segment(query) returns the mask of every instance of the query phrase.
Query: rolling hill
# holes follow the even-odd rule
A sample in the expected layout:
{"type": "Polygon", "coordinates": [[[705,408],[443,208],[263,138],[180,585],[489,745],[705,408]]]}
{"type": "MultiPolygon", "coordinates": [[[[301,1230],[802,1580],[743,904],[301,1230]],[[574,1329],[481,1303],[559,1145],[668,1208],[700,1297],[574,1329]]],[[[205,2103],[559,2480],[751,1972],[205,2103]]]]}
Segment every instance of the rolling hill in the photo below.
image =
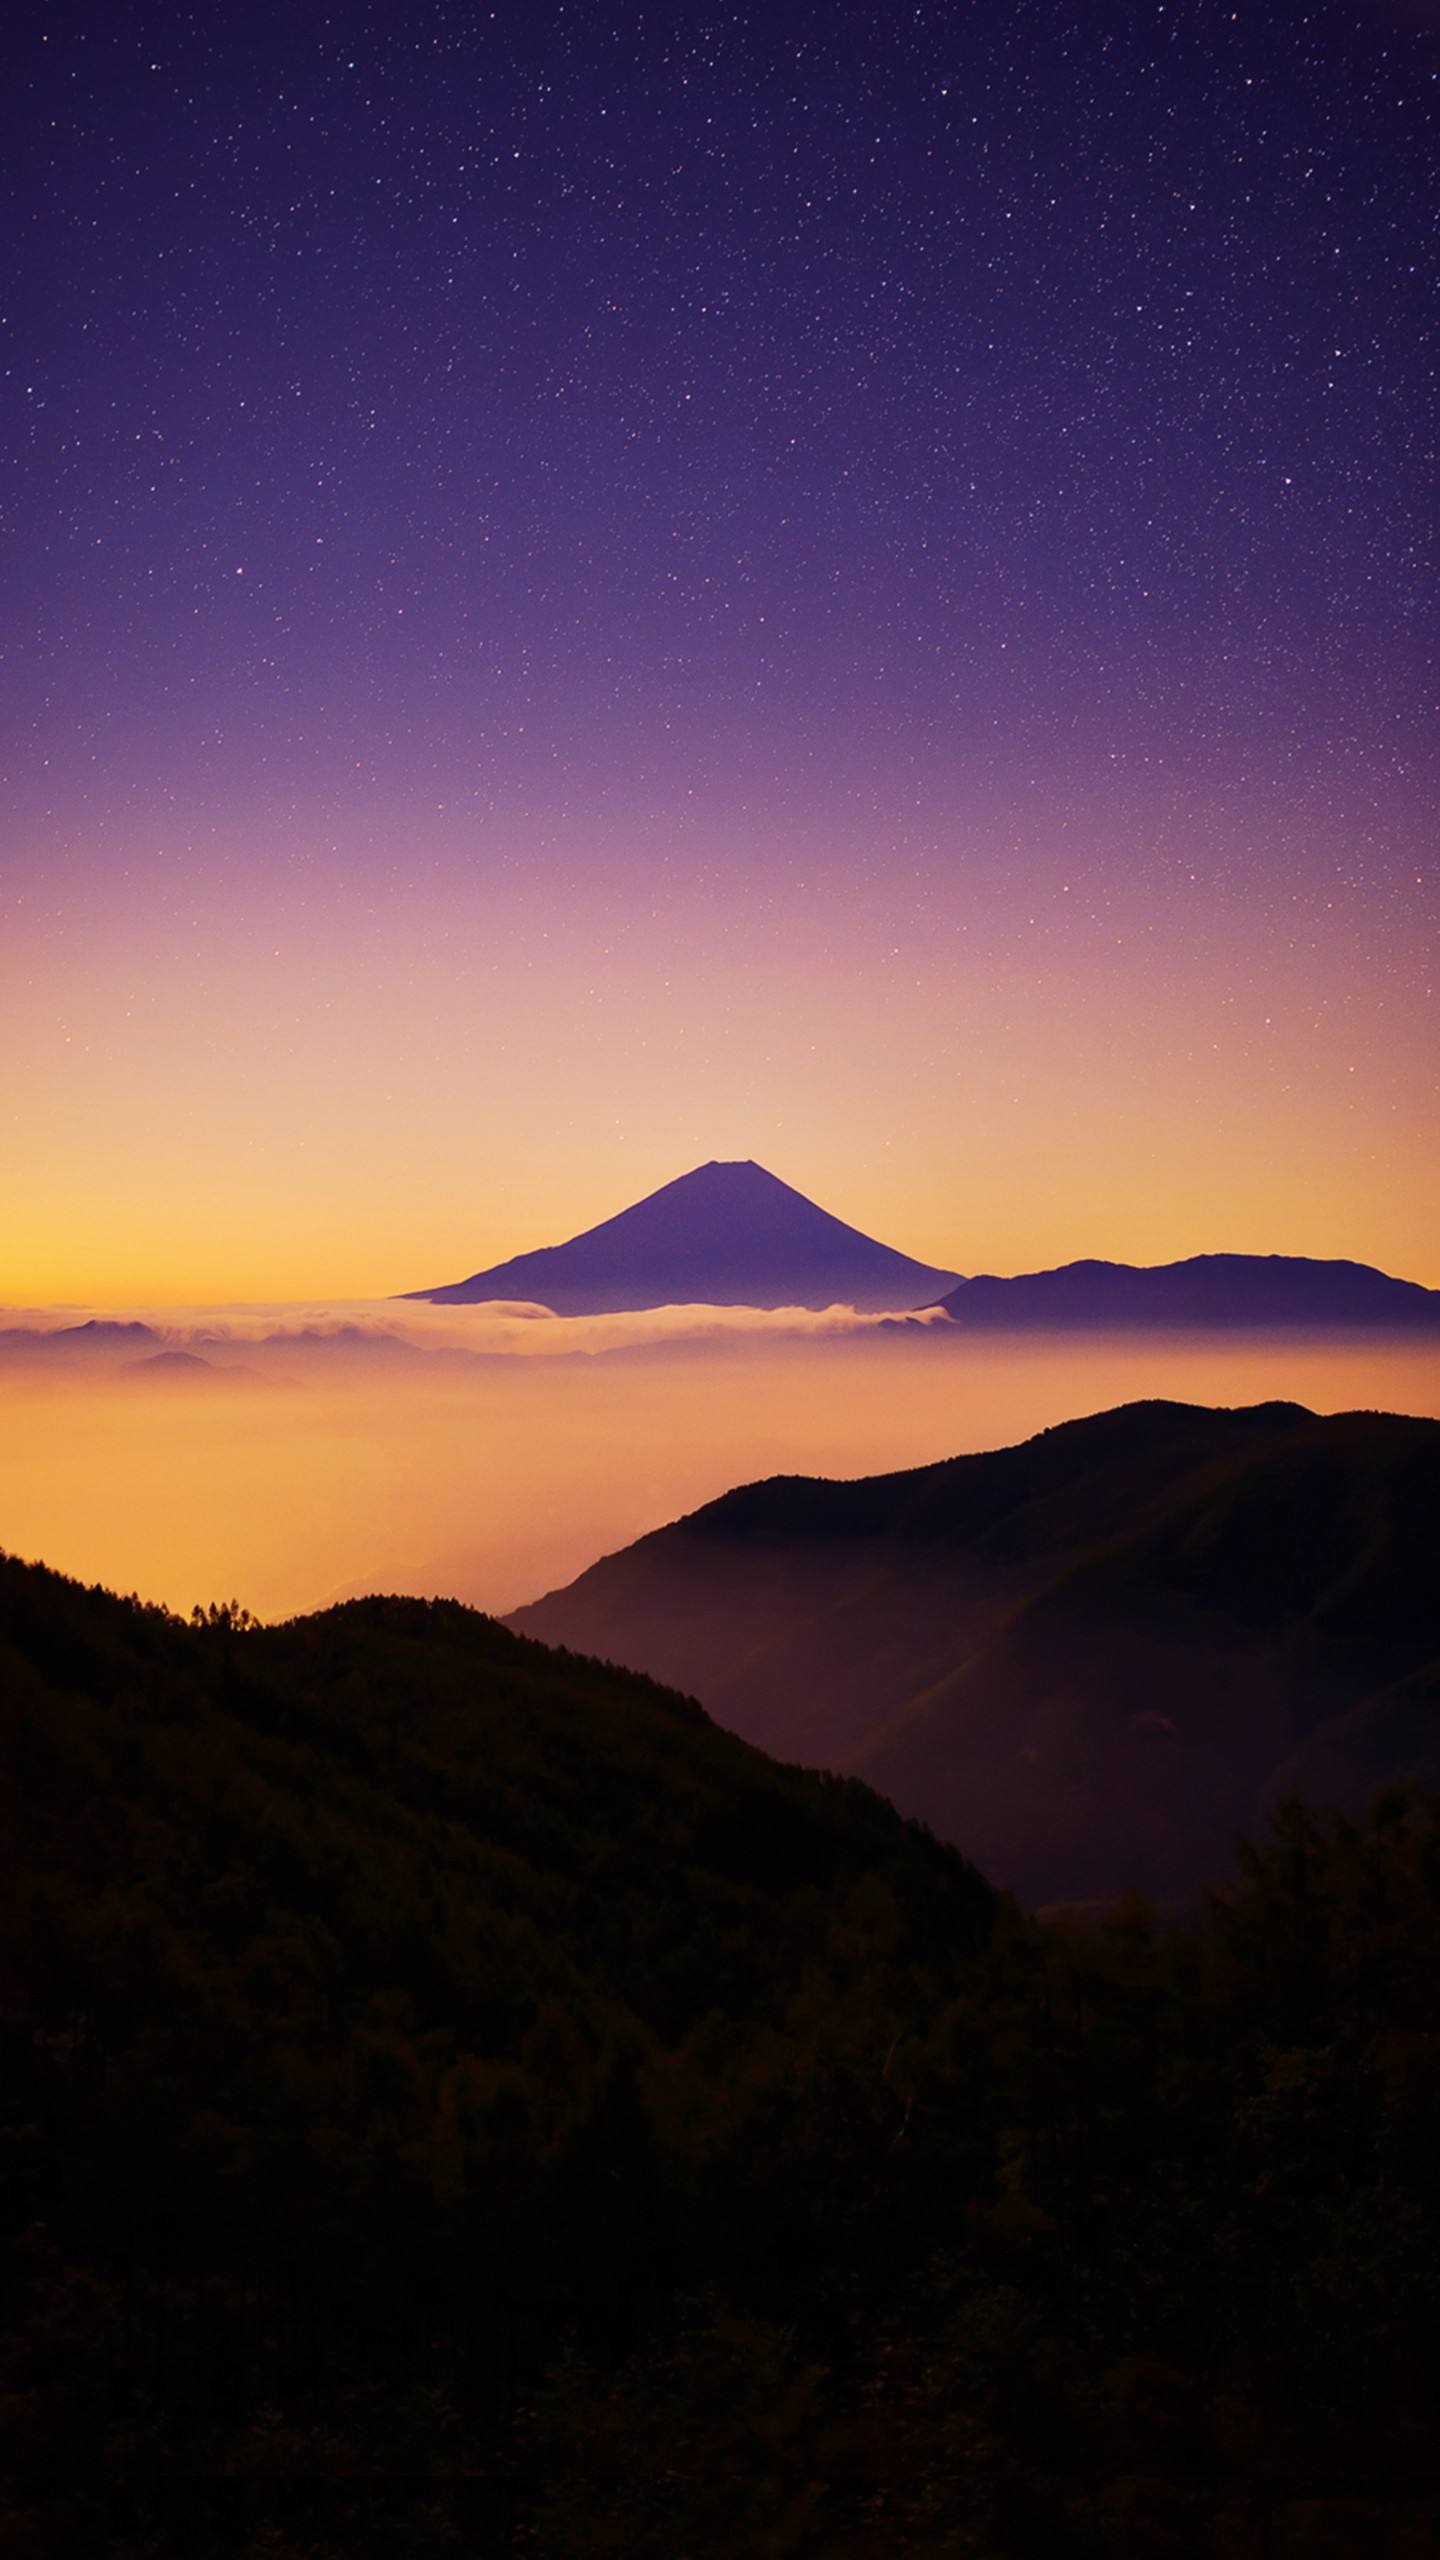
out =
{"type": "MultiPolygon", "coordinates": [[[[1362,1828],[1290,1807],[1213,1909],[1171,1928],[1136,1906],[1035,1922],[866,1788],[770,1763],[674,1692],[527,1641],[458,1606],[375,1599],[274,1628],[217,1607],[190,1622],[0,1557],[0,2270],[0,2540],[37,2560],[377,2560],[397,2552],[856,2560],[937,2552],[1422,2551],[1436,2504],[1434,2257],[1440,1805],[1393,1789],[1362,1828]]],[[[1013,1456],[1010,1549],[1073,1542],[1089,1496],[1076,1471],[1038,1444],[1013,1456]]],[[[1258,1572],[1242,1519],[1210,1521],[1236,1609],[1294,1608],[1298,1559],[1258,1572]]],[[[1114,1416],[1090,1453],[1122,1512],[1146,1472],[1143,1426],[1114,1416]]],[[[923,1486],[912,1529],[973,1542],[984,1505],[936,1506],[923,1486]]],[[[811,1488],[859,1506],[832,1537],[894,1520],[877,1488],[811,1488]]],[[[1232,1417],[1232,1454],[1295,1430],[1293,1416],[1232,1417]]]]}
{"type": "Polygon", "coordinates": [[[650,1672],[696,1693],[722,1722],[785,1758],[857,1772],[1029,1898],[1085,1897],[1135,1886],[1174,1896],[1226,1867],[1234,1840],[1279,1789],[1322,1773],[1326,1798],[1352,1804],[1397,1769],[1440,1767],[1433,1710],[1440,1637],[1440,1423],[1372,1413],[1321,1418],[1288,1404],[1231,1411],[1142,1403],[1049,1430],[1017,1448],[853,1483],[784,1478],[738,1490],[598,1565],[511,1619],[523,1631],[650,1672]]]}

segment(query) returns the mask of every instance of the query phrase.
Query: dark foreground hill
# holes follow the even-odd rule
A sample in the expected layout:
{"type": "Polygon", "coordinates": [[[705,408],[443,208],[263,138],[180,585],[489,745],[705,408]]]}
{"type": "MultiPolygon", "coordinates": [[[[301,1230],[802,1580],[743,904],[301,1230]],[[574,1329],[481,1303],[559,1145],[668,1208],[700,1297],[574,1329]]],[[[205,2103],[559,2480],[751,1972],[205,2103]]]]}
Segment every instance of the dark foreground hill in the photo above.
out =
{"type": "Polygon", "coordinates": [[[961,1282],[938,1302],[952,1322],[968,1330],[988,1332],[1269,1331],[1332,1334],[1440,1333],[1440,1293],[1354,1261],[1215,1253],[1148,1268],[1091,1259],[1011,1278],[981,1275],[961,1282]]]}
{"type": "Polygon", "coordinates": [[[526,1254],[447,1286],[407,1293],[439,1304],[505,1300],[534,1302],[562,1315],[598,1314],[683,1303],[821,1309],[841,1303],[863,1311],[903,1311],[933,1301],[956,1277],[913,1260],[838,1220],[756,1163],[708,1162],[567,1243],[526,1254]]]}
{"type": "Polygon", "coordinates": [[[1412,1769],[1440,1775],[1440,1423],[1385,1415],[1316,1416],[1289,1404],[1226,1412],[1154,1402],[1063,1425],[1019,1447],[853,1484],[784,1478],[739,1490],[603,1562],[512,1620],[526,1632],[638,1667],[694,1691],[722,1722],[786,1758],[858,1772],[1029,1898],[1070,1898],[1140,1886],[1167,1896],[1191,1890],[1228,1865],[1233,1840],[1288,1785],[1356,1806],[1381,1779],[1412,1769]]]}
{"type": "Polygon", "coordinates": [[[0,2150],[5,2172],[0,2295],[0,2545],[31,2560],[383,2560],[447,2553],[709,2560],[920,2560],[920,2555],[1421,2553],[1440,2485],[1433,2427],[1440,1826],[1425,1801],[1392,1794],[1363,1831],[1289,1811],[1208,1924],[1168,1935],[1138,1906],[1040,1929],[864,1789],[777,1767],[649,1683],[528,1644],[456,1606],[373,1600],[274,1630],[222,1610],[193,1625],[0,1559],[0,2150]]]}

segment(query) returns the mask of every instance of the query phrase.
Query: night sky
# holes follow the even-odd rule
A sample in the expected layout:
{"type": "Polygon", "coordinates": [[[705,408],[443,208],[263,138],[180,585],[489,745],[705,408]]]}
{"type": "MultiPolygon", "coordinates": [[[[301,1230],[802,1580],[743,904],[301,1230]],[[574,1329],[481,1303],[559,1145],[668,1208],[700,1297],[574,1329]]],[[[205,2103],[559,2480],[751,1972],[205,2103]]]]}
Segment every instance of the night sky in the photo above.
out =
{"type": "Polygon", "coordinates": [[[0,930],[0,1292],[14,1301],[400,1290],[565,1235],[709,1155],[751,1156],[904,1249],[965,1271],[1224,1248],[1352,1254],[1437,1283],[1437,636],[1437,18],[1427,7],[690,7],[74,8],[58,2],[10,20],[0,167],[16,260],[4,307],[0,930]]]}

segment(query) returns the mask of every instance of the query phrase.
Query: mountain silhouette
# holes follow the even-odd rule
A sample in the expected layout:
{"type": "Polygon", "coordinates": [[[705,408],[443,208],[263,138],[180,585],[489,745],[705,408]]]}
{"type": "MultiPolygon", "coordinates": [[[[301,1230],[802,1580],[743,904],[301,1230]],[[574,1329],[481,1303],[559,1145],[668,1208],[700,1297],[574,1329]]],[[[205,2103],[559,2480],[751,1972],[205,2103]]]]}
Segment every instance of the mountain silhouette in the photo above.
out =
{"type": "Polygon", "coordinates": [[[1230,1411],[1147,1402],[1057,1427],[1016,1448],[850,1483],[784,1477],[740,1489],[612,1557],[507,1621],[524,1633],[642,1670],[695,1693],[719,1720],[781,1758],[856,1773],[973,1856],[998,1881],[1037,1899],[1083,1897],[1137,1887],[1167,1895],[1190,1890],[1226,1866],[1233,1840],[1285,1786],[1353,1806],[1393,1774],[1440,1776],[1440,1422],[1379,1414],[1320,1416],[1284,1403],[1230,1411]]]}
{"type": "Polygon", "coordinates": [[[906,1311],[934,1301],[956,1276],[915,1261],[838,1220],[755,1162],[708,1162],[564,1244],[519,1256],[453,1284],[404,1293],[442,1305],[504,1300],[537,1303],[562,1316],[643,1310],[670,1304],[822,1308],[840,1303],[864,1311],[906,1311]]]}
{"type": "Polygon", "coordinates": [[[230,1391],[257,1389],[270,1394],[283,1382],[248,1365],[230,1360],[215,1361],[186,1350],[173,1349],[125,1362],[109,1374],[123,1388],[173,1390],[184,1396],[192,1389],[230,1391]]]}
{"type": "Polygon", "coordinates": [[[1232,1329],[1410,1330],[1440,1326],[1440,1293],[1353,1261],[1209,1253],[1168,1265],[1142,1267],[1091,1259],[1007,1279],[985,1274],[963,1281],[938,1302],[958,1325],[983,1330],[1232,1329]]]}
{"type": "Polygon", "coordinates": [[[0,1332],[0,1352],[41,1357],[102,1357],[125,1353],[141,1354],[147,1345],[160,1343],[163,1337],[152,1327],[142,1322],[92,1319],[74,1325],[56,1328],[11,1328],[0,1332]]]}
{"type": "MultiPolygon", "coordinates": [[[[0,2344],[12,2454],[0,2500],[11,2560],[361,2560],[467,2552],[547,2560],[915,2560],[918,2554],[1144,2560],[1422,2560],[1440,2507],[1434,2302],[1440,1803],[1389,1788],[1365,1825],[1291,1804],[1210,1905],[1172,1925],[1142,1907],[1031,1917],[866,1787],[767,1761],[675,1693],[516,1637],[457,1604],[381,1598],[266,1627],[232,1604],[177,1617],[0,1556],[0,1781],[6,2245],[0,2344]]],[[[1012,1453],[1010,1494],[1077,1513],[1075,1448],[1012,1453]]],[[[1145,1418],[1094,1435],[1093,1468],[1144,1467],[1145,1418]]],[[[1299,1425],[1211,1417],[1216,1444],[1257,1447],[1299,1425]]],[[[1149,1418],[1177,1458],[1203,1425],[1149,1418]]]]}

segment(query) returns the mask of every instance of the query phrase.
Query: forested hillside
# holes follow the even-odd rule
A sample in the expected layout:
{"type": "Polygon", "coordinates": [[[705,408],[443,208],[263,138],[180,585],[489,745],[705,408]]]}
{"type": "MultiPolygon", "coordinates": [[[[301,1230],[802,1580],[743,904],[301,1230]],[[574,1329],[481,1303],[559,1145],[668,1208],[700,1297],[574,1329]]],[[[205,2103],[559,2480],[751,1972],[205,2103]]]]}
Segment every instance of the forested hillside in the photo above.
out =
{"type": "Polygon", "coordinates": [[[1234,1842],[1290,1787],[1359,1810],[1378,1783],[1403,1773],[1440,1780],[1440,1423],[1388,1413],[1317,1415],[1291,1403],[1218,1410],[1152,1401],[1062,1424],[1016,1447],[852,1482],[787,1477],[741,1488],[619,1553],[510,1620],[521,1631],[630,1665],[694,1691],[721,1722],[781,1756],[860,1774],[1029,1900],[1071,1899],[1141,1887],[1165,1899],[1193,1894],[1229,1868],[1234,1842]]]}
{"type": "Polygon", "coordinates": [[[914,2554],[1422,2553],[1440,2485],[1433,2419],[1440,1841],[1435,1807],[1397,1790],[1359,1827],[1289,1809],[1223,1904],[1188,1930],[1163,1930],[1140,1903],[1039,1926],[863,1787],[776,1766],[650,1683],[523,1641],[459,1607],[375,1600],[271,1630],[224,1609],[193,1625],[13,1562],[0,1563],[4,1778],[4,2388],[6,2553],[262,2554],[293,2560],[456,2551],[875,2560],[914,2554]]]}

